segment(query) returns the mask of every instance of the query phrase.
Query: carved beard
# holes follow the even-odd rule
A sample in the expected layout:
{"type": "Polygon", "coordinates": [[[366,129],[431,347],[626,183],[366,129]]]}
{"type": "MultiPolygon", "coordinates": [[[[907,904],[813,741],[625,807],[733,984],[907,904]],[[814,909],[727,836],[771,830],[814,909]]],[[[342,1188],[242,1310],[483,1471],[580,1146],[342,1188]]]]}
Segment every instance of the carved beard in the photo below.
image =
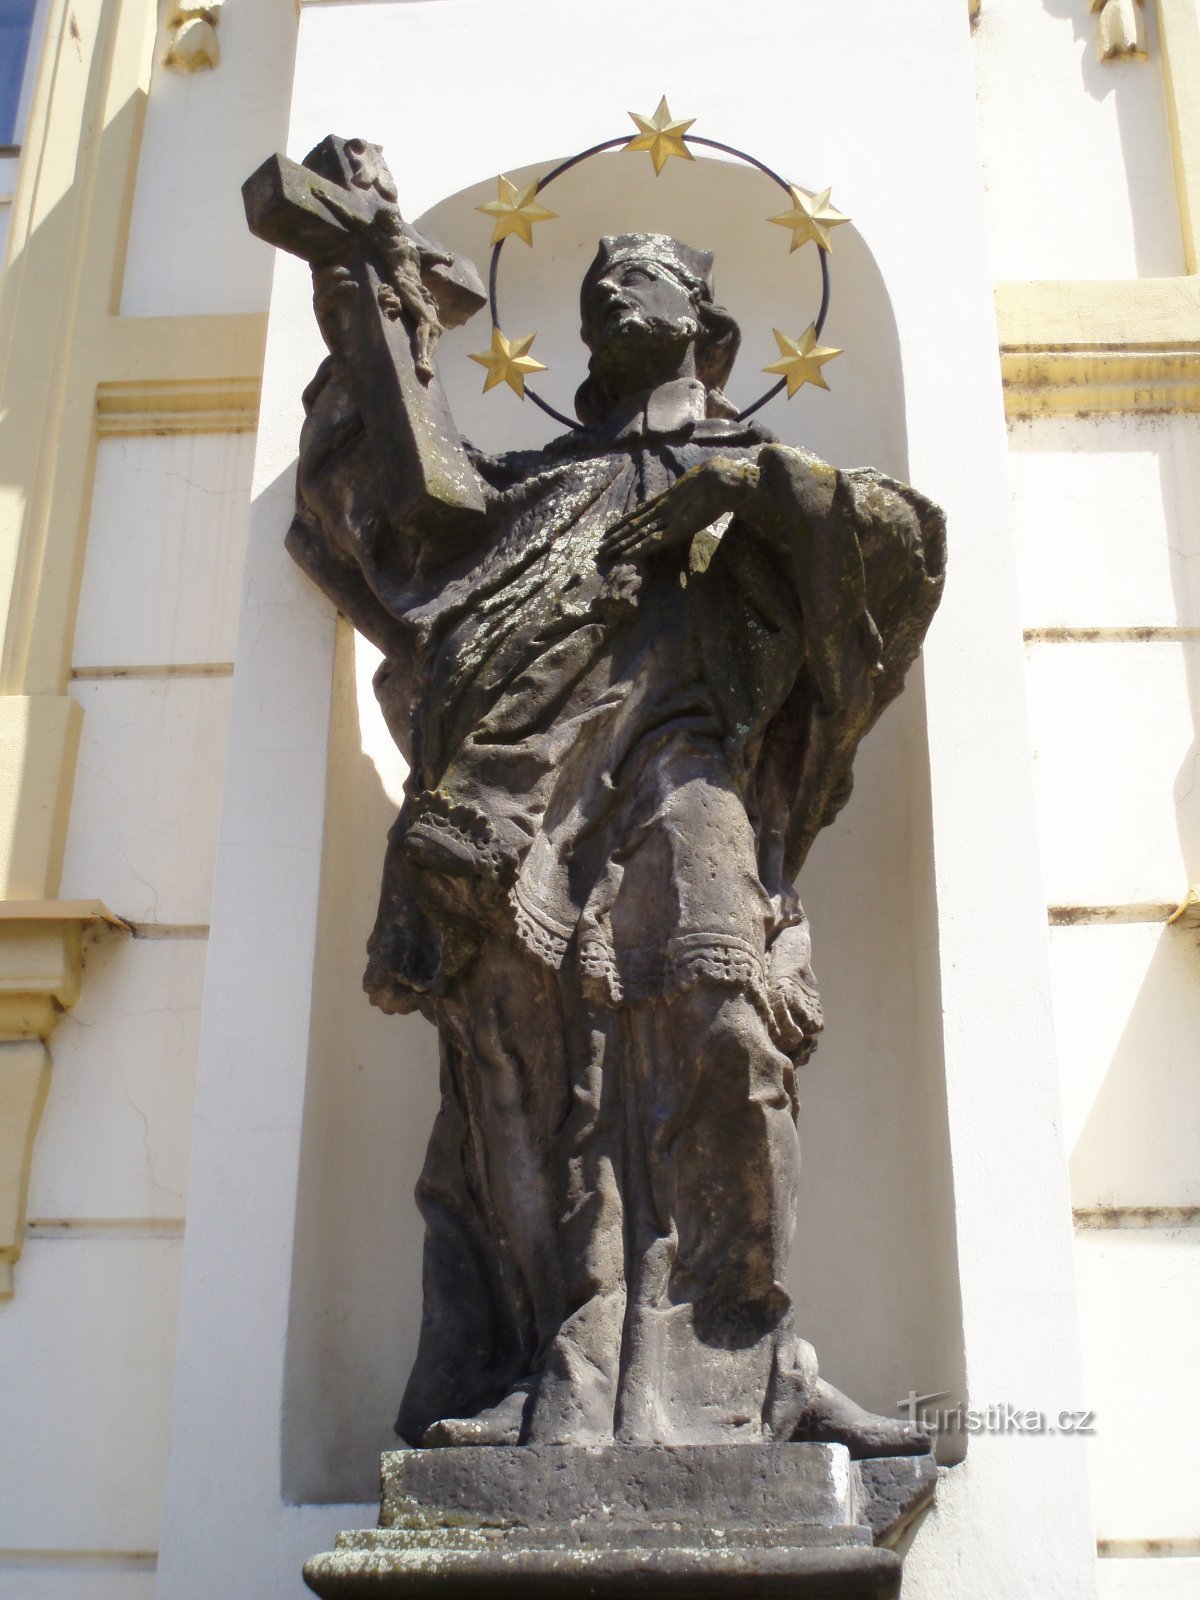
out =
{"type": "Polygon", "coordinates": [[[689,316],[669,320],[636,311],[625,311],[618,321],[614,316],[603,332],[590,364],[592,373],[607,392],[616,398],[638,392],[676,374],[688,348],[695,343],[701,332],[699,321],[689,316]]]}

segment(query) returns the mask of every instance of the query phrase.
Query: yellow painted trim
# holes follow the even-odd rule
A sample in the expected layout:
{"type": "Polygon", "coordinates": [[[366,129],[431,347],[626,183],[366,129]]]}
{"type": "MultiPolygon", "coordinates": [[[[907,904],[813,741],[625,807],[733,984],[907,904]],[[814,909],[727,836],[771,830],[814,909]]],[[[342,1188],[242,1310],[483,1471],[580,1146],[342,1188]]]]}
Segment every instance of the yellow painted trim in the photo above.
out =
{"type": "Polygon", "coordinates": [[[0,1300],[13,1296],[13,1269],[23,1247],[27,1196],[34,1141],[48,1092],[50,1073],[50,1055],[39,1037],[0,1042],[0,1300]]]}
{"type": "Polygon", "coordinates": [[[52,0],[10,223],[8,258],[0,298],[0,1294],[11,1295],[14,1264],[21,1253],[32,1150],[50,1079],[49,1039],[59,1018],[79,996],[84,927],[100,923],[130,931],[96,901],[56,902],[83,711],[67,690],[98,439],[117,432],[244,430],[255,427],[265,339],[265,315],[121,318],[119,306],[158,13],[154,0],[52,0]]]}
{"type": "Polygon", "coordinates": [[[1193,275],[1198,271],[1197,240],[1200,233],[1200,17],[1192,0],[1158,0],[1159,27],[1162,39],[1163,72],[1176,187],[1179,206],[1186,272],[1193,275]]]}
{"type": "Polygon", "coordinates": [[[267,321],[265,312],[208,316],[125,318],[109,317],[99,331],[92,364],[99,377],[95,386],[97,436],[174,433],[251,432],[257,428],[267,321]]]}
{"type": "Polygon", "coordinates": [[[89,334],[96,342],[87,354],[98,381],[180,379],[201,381],[260,379],[265,349],[267,318],[265,313],[155,317],[105,317],[89,334]]]}
{"type": "Polygon", "coordinates": [[[0,928],[7,924],[16,923],[76,922],[84,924],[102,922],[121,931],[130,931],[130,925],[111,911],[99,900],[45,900],[41,901],[6,901],[0,904],[0,928]]]}
{"type": "Polygon", "coordinates": [[[0,1300],[13,1293],[13,1268],[22,1251],[33,1146],[48,1091],[51,1068],[48,1041],[61,1015],[78,1000],[83,967],[84,928],[99,922],[124,930],[127,926],[96,901],[32,902],[5,905],[0,912],[0,1300]]]}
{"type": "Polygon", "coordinates": [[[1184,349],[1200,344],[1200,277],[1127,280],[1090,280],[998,284],[995,293],[1003,346],[1008,349],[1115,348],[1130,345],[1151,349],[1184,349]]]}
{"type": "Polygon", "coordinates": [[[184,380],[163,379],[140,382],[101,383],[97,391],[97,429],[100,437],[146,435],[253,432],[257,429],[261,384],[255,380],[184,380]]]}
{"type": "Polygon", "coordinates": [[[83,713],[77,701],[65,694],[41,696],[0,695],[0,813],[5,823],[0,835],[0,896],[6,899],[35,900],[56,894],[60,880],[76,758],[83,713]]]}
{"type": "Polygon", "coordinates": [[[1090,350],[1017,352],[1002,351],[1001,364],[1006,414],[1012,418],[1046,415],[1078,415],[1096,413],[1152,413],[1200,411],[1200,357],[1196,350],[1169,352],[1152,351],[1130,346],[1119,350],[1090,350]]]}
{"type": "Polygon", "coordinates": [[[52,0],[10,228],[9,262],[0,295],[0,892],[28,899],[57,893],[81,714],[66,695],[98,440],[106,434],[246,431],[256,426],[266,315],[121,318],[119,303],[157,23],[154,0],[52,0]]]}
{"type": "Polygon", "coordinates": [[[1157,0],[1165,99],[1171,135],[1174,174],[1187,277],[1113,281],[1000,283],[995,292],[1006,412],[1011,415],[1200,410],[1200,278],[1197,274],[1197,239],[1200,234],[1200,22],[1192,0],[1157,0]]]}
{"type": "Polygon", "coordinates": [[[26,231],[10,261],[0,314],[8,357],[0,393],[0,481],[5,487],[0,516],[5,535],[17,537],[17,558],[9,579],[0,685],[5,693],[54,694],[65,685],[94,455],[93,405],[85,352],[112,313],[117,298],[154,40],[154,8],[141,0],[73,0],[68,9],[57,7],[52,89],[40,147],[28,165],[23,160],[18,188],[34,191],[23,209],[26,231]]]}

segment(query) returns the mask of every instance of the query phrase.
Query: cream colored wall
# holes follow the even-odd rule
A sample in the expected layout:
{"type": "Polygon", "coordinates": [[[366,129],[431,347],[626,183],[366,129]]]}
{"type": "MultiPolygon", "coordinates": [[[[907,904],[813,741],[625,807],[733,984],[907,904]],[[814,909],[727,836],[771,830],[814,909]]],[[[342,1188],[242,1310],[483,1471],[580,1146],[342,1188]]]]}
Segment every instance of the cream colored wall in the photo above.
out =
{"type": "Polygon", "coordinates": [[[1200,935],[1189,921],[1166,922],[1200,874],[1197,714],[1200,709],[1200,531],[1200,421],[1194,413],[1200,349],[1194,278],[1200,103],[1200,14],[1193,0],[1169,0],[1148,9],[1150,61],[1100,64],[1084,6],[991,0],[976,37],[992,256],[999,279],[1118,279],[1094,287],[1008,281],[998,294],[1001,338],[1009,342],[1010,461],[1059,1056],[1075,1218],[1087,1402],[1097,1413],[1090,1457],[1101,1600],[1183,1596],[1200,1586],[1200,1477],[1189,1445],[1200,1419],[1194,1332],[1200,1307],[1200,935]]]}
{"type": "Polygon", "coordinates": [[[1185,270],[1178,221],[1174,208],[1170,140],[1158,68],[1159,42],[1155,5],[1148,6],[1148,44],[1154,63],[1101,63],[1095,45],[1095,21],[1085,0],[985,0],[974,37],[993,274],[998,281],[1057,279],[1113,279],[1175,275],[1185,270]]]}
{"type": "MultiPolygon", "coordinates": [[[[28,119],[47,19],[51,6],[51,0],[38,0],[33,12],[25,71],[18,104],[14,130],[17,144],[21,142],[28,119]]],[[[19,155],[0,156],[0,275],[3,272],[13,197],[15,191],[19,166],[19,155]]]]}
{"type": "Polygon", "coordinates": [[[11,1304],[0,1308],[0,1365],[31,1377],[10,1393],[0,1445],[0,1475],[11,1487],[0,1507],[0,1595],[24,1598],[34,1572],[60,1597],[91,1596],[97,1580],[89,1551],[103,1551],[131,1595],[150,1591],[164,1467],[200,1005],[228,700],[232,629],[240,585],[252,439],[244,434],[103,440],[99,449],[69,691],[84,711],[62,883],[63,896],[94,894],[135,927],[133,937],[107,933],[87,950],[80,999],[55,1032],[50,1090],[34,1152],[23,1255],[11,1304]]]}
{"type": "MultiPolygon", "coordinates": [[[[31,739],[4,778],[16,777],[14,812],[0,815],[0,854],[9,865],[9,900],[0,905],[5,972],[21,972],[22,903],[38,895],[42,926],[58,926],[80,903],[102,903],[126,925],[86,935],[78,994],[50,1038],[40,1102],[26,1106],[33,1161],[14,1173],[6,1121],[0,1175],[24,1214],[0,1311],[0,1362],[7,1379],[0,1439],[0,1595],[6,1600],[140,1600],[153,1594],[186,1209],[196,1056],[236,620],[241,591],[268,270],[235,260],[240,206],[222,177],[199,183],[199,150],[222,150],[240,174],[283,138],[295,25],[292,1],[229,8],[233,70],[185,80],[164,70],[154,0],[50,0],[39,80],[17,184],[3,302],[5,500],[0,508],[0,621],[5,624],[0,716],[27,705],[31,739]],[[41,705],[67,706],[78,748],[33,743],[41,705]],[[36,772],[47,793],[64,795],[60,822],[21,805],[36,772]],[[217,270],[234,229],[231,297],[193,292],[217,270]],[[124,272],[130,214],[137,271],[124,272]]],[[[0,1121],[17,1049],[0,1024],[0,1121]]]]}
{"type": "Polygon", "coordinates": [[[1200,1580],[1200,1483],[1187,1440],[1200,1424],[1194,1333],[1200,1308],[1200,932],[1166,920],[1200,873],[1200,791],[1196,786],[1200,632],[1195,505],[1200,494],[1200,418],[1182,416],[1054,418],[1014,423],[1011,436],[1015,526],[1019,545],[1046,894],[1050,909],[1057,1034],[1076,1217],[1087,1400],[1097,1413],[1091,1450],[1094,1512],[1104,1595],[1172,1594],[1176,1585],[1200,1580]],[[1167,1470],[1147,1475],[1147,1453],[1167,1470]]]}

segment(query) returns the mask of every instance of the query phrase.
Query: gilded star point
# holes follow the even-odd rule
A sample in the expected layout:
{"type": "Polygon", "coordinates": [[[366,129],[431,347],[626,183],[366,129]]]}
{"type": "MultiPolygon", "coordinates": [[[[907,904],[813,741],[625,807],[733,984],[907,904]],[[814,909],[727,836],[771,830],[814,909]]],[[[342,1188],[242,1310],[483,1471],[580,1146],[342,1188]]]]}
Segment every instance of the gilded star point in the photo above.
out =
{"type": "Polygon", "coordinates": [[[831,187],[815,195],[790,184],[789,191],[792,202],[791,209],[768,219],[771,223],[792,229],[791,252],[811,240],[815,241],[824,250],[831,249],[831,230],[851,220],[830,204],[831,187]]]}
{"type": "Polygon", "coordinates": [[[527,375],[547,370],[547,366],[528,354],[531,345],[537,334],[533,333],[511,340],[507,339],[498,327],[493,327],[490,351],[470,354],[468,358],[486,368],[487,373],[483,389],[484,394],[504,382],[521,398],[525,398],[525,379],[527,375]]]}
{"type": "Polygon", "coordinates": [[[660,175],[667,161],[673,156],[689,160],[694,158],[683,137],[696,119],[673,119],[664,94],[652,118],[647,118],[633,112],[628,113],[640,132],[623,147],[626,152],[649,151],[656,175],[660,175]]]}
{"type": "Polygon", "coordinates": [[[516,236],[532,248],[532,229],[535,224],[556,218],[557,214],[540,205],[536,199],[538,179],[520,188],[503,175],[498,178],[498,198],[475,208],[480,212],[493,218],[495,224],[490,244],[495,246],[510,236],[516,236]]]}
{"type": "Polygon", "coordinates": [[[843,352],[840,348],[818,346],[815,325],[811,325],[798,339],[793,339],[776,329],[774,333],[782,359],[762,369],[769,374],[780,374],[786,379],[788,399],[792,398],[804,384],[809,383],[826,390],[830,389],[822,371],[824,365],[843,352]]]}

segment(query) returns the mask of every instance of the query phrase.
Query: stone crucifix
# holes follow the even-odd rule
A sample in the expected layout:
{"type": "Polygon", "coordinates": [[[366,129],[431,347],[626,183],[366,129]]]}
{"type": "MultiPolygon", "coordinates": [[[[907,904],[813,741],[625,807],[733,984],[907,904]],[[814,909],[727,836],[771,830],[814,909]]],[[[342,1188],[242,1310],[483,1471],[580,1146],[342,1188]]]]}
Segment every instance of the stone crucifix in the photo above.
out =
{"type": "Polygon", "coordinates": [[[264,163],[242,186],[248,224],[256,236],[309,262],[318,278],[318,319],[328,347],[335,352],[351,332],[360,358],[349,378],[375,464],[382,509],[393,527],[462,528],[483,518],[483,498],[479,480],[466,455],[433,365],[433,349],[442,330],[465,322],[487,299],[475,268],[425,238],[404,221],[396,204],[397,190],[379,149],[363,140],[329,136],[300,163],[277,154],[264,163]]]}

